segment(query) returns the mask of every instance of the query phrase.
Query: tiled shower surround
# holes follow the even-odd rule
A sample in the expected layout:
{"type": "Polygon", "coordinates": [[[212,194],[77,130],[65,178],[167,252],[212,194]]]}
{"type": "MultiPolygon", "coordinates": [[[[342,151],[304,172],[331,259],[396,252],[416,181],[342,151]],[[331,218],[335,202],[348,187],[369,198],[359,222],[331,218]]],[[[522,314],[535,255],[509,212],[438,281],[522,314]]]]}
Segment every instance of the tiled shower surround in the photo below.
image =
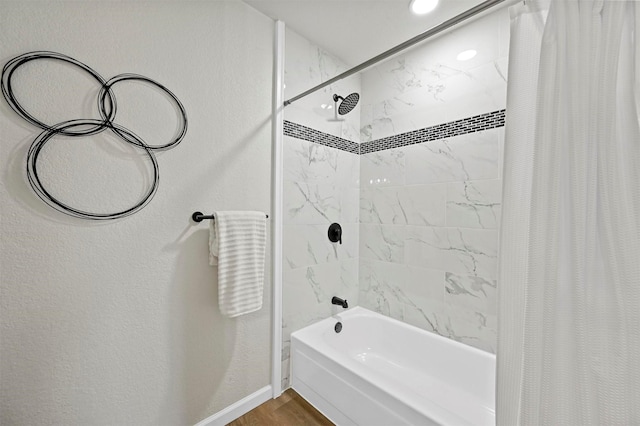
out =
{"type": "MultiPolygon", "coordinates": [[[[505,8],[364,72],[355,80],[341,82],[343,87],[333,87],[293,110],[285,113],[285,201],[284,262],[283,386],[288,386],[289,333],[342,310],[329,304],[332,295],[348,298],[350,306],[358,305],[490,352],[495,352],[497,328],[496,308],[498,233],[500,217],[503,130],[505,115],[508,42],[508,18],[505,8]],[[316,107],[333,92],[345,94],[358,90],[362,100],[341,127],[316,107]],[[327,240],[327,226],[336,220],[344,226],[344,245],[332,244],[327,240]],[[454,60],[458,52],[475,47],[479,53],[475,59],[462,63],[454,60]],[[360,129],[359,139],[353,135],[356,119],[360,129]]],[[[294,55],[307,61],[307,67],[296,61],[296,70],[315,70],[327,53],[310,55],[299,49],[294,55]]],[[[295,82],[299,78],[295,71],[286,75],[295,82]]],[[[298,93],[318,83],[300,85],[298,93]]]]}
{"type": "MultiPolygon", "coordinates": [[[[341,121],[334,120],[332,95],[336,93],[345,96],[350,93],[361,91],[359,76],[353,76],[289,105],[285,110],[284,169],[283,289],[283,340],[282,363],[283,388],[288,388],[290,333],[336,313],[338,308],[330,303],[333,294],[347,299],[350,305],[357,306],[359,290],[358,282],[359,184],[359,146],[360,110],[359,106],[341,121]],[[333,244],[327,238],[329,224],[339,222],[343,229],[343,244],[333,244]],[[324,109],[320,105],[332,107],[324,109]]],[[[341,61],[287,29],[285,71],[286,95],[295,95],[347,69],[341,61]]]]}
{"type": "Polygon", "coordinates": [[[313,140],[321,136],[321,132],[300,133],[301,126],[291,122],[285,127],[286,177],[285,191],[289,215],[302,223],[317,220],[311,230],[307,225],[285,229],[285,263],[298,273],[285,280],[285,317],[285,330],[293,331],[328,315],[330,307],[327,303],[332,295],[349,296],[352,303],[356,300],[352,290],[358,289],[358,303],[365,307],[487,351],[495,352],[496,328],[496,296],[497,250],[502,182],[500,178],[504,119],[493,123],[493,114],[487,114],[485,123],[490,129],[477,131],[466,129],[461,123],[456,136],[423,142],[407,139],[402,147],[358,155],[348,154],[349,140],[336,141],[329,135],[325,135],[337,148],[320,145],[321,141],[308,141],[288,136],[293,134],[313,140]],[[327,242],[326,227],[340,217],[343,223],[359,218],[359,234],[345,227],[345,247],[327,242]],[[359,215],[353,211],[353,189],[359,192],[359,215]],[[326,264],[325,276],[318,278],[312,265],[326,264]],[[359,257],[358,270],[353,272],[350,260],[359,257]],[[357,236],[359,240],[355,248],[352,238],[357,236]],[[360,168],[359,178],[353,174],[360,168]],[[357,276],[358,286],[352,285],[357,276]]]}
{"type": "Polygon", "coordinates": [[[498,128],[361,155],[360,228],[360,305],[434,332],[491,352],[495,351],[496,329],[496,287],[498,231],[501,195],[500,160],[502,129],[498,128]]]}
{"type": "Polygon", "coordinates": [[[337,295],[345,299],[354,307],[358,304],[359,287],[358,278],[358,259],[359,241],[358,203],[359,155],[285,135],[284,146],[284,159],[285,167],[284,182],[285,214],[283,236],[284,261],[283,272],[283,386],[288,386],[290,333],[327,317],[342,309],[330,304],[332,296],[337,295]],[[327,235],[329,224],[339,222],[343,228],[342,244],[331,243],[327,235]]]}

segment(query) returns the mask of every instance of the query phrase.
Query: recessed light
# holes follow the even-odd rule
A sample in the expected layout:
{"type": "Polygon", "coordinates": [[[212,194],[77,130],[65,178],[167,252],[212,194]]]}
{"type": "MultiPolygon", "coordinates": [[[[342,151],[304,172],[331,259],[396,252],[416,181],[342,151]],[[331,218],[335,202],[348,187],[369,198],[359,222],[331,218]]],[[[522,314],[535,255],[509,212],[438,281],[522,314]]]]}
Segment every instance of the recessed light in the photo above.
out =
{"type": "Polygon", "coordinates": [[[477,52],[478,51],[471,49],[473,50],[468,50],[461,52],[457,55],[456,59],[460,61],[465,61],[471,59],[476,56],[477,52]]]}
{"type": "Polygon", "coordinates": [[[438,4],[440,0],[411,0],[409,7],[412,12],[419,15],[425,14],[430,12],[434,10],[438,4]]]}

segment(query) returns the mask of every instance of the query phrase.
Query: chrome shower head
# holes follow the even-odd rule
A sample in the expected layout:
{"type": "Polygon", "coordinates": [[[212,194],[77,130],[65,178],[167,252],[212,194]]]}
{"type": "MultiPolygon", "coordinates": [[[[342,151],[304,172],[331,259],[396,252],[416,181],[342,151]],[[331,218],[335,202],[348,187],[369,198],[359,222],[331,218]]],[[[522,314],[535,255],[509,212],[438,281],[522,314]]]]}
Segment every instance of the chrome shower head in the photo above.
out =
{"type": "Polygon", "coordinates": [[[333,99],[337,104],[338,100],[343,100],[337,108],[338,114],[343,115],[347,114],[353,110],[357,104],[359,100],[359,94],[354,92],[349,95],[345,98],[336,94],[333,95],[333,99]]]}

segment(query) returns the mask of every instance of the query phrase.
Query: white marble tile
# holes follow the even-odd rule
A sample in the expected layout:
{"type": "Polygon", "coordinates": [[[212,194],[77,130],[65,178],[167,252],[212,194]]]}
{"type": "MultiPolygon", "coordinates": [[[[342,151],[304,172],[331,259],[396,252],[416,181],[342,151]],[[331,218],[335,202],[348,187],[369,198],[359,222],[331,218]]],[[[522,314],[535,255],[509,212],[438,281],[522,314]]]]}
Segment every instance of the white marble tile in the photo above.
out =
{"type": "Polygon", "coordinates": [[[284,179],[283,186],[285,212],[284,222],[295,224],[320,224],[336,222],[340,220],[342,210],[340,192],[334,185],[325,183],[320,181],[313,181],[307,182],[289,179],[284,179]]]}
{"type": "MultiPolygon", "coordinates": [[[[340,137],[347,140],[358,143],[360,142],[360,131],[359,120],[345,120],[342,124],[341,133],[340,137]]],[[[354,117],[359,117],[358,112],[354,110],[349,114],[349,118],[354,117]]]]}
{"type": "Polygon", "coordinates": [[[401,199],[403,202],[403,208],[406,213],[407,221],[408,225],[435,226],[445,226],[445,214],[446,186],[443,184],[430,184],[428,185],[415,185],[405,186],[401,194],[401,199]]]}
{"type": "MultiPolygon", "coordinates": [[[[467,93],[466,96],[471,95],[472,99],[484,97],[493,101],[494,108],[487,112],[505,108],[506,104],[507,76],[507,58],[497,58],[490,63],[484,65],[467,71],[471,76],[475,90],[472,94],[467,93]]],[[[456,99],[463,99],[466,95],[463,92],[456,97],[456,99]]]]}
{"type": "Polygon", "coordinates": [[[362,189],[359,194],[360,198],[359,205],[360,212],[359,215],[359,219],[360,223],[382,223],[383,221],[378,211],[375,202],[375,194],[373,189],[362,189]]]}
{"type": "MultiPolygon", "coordinates": [[[[306,182],[315,181],[335,181],[337,174],[343,173],[341,161],[340,151],[329,147],[287,136],[285,136],[283,143],[284,178],[296,181],[302,181],[306,182]]],[[[345,165],[345,169],[349,166],[345,165]]]]}
{"type": "Polygon", "coordinates": [[[361,188],[376,186],[396,186],[405,184],[405,152],[401,149],[391,149],[362,155],[360,157],[360,178],[361,188]]]}
{"type": "Polygon", "coordinates": [[[403,148],[406,159],[406,184],[418,184],[459,181],[486,179],[494,179],[498,177],[498,132],[494,129],[457,136],[451,138],[407,146],[403,148]]]}
{"type": "MultiPolygon", "coordinates": [[[[353,92],[361,92],[360,75],[353,75],[298,100],[284,109],[285,120],[291,121],[340,137],[356,142],[360,141],[360,122],[359,105],[352,113],[342,117],[342,121],[334,121],[334,104],[332,96],[335,92],[344,96],[353,92]]],[[[302,37],[287,27],[286,36],[286,44],[284,90],[285,99],[289,99],[324,81],[334,77],[348,68],[342,61],[302,37]]]]}
{"type": "Polygon", "coordinates": [[[330,302],[321,304],[302,305],[296,304],[295,299],[287,298],[287,288],[283,287],[283,317],[282,330],[283,346],[281,355],[282,363],[282,379],[283,383],[288,383],[290,375],[290,337],[291,333],[328,317],[331,315],[331,308],[330,302]]]}
{"type": "Polygon", "coordinates": [[[446,225],[452,227],[497,229],[500,223],[502,179],[492,179],[489,180],[457,182],[447,183],[447,190],[446,215],[446,225]]]}
{"type": "Polygon", "coordinates": [[[407,104],[395,97],[384,100],[372,106],[371,129],[371,136],[373,140],[395,135],[404,132],[397,127],[397,126],[394,122],[395,117],[401,116],[402,112],[411,110],[412,104],[407,104]]]}
{"type": "Polygon", "coordinates": [[[360,190],[360,155],[341,151],[339,157],[341,166],[342,168],[340,173],[345,172],[338,177],[339,181],[344,185],[356,189],[360,190]]]}
{"type": "MultiPolygon", "coordinates": [[[[508,82],[508,66],[509,60],[508,56],[503,56],[494,61],[494,65],[497,71],[505,82],[508,82]]],[[[506,100],[505,102],[505,108],[506,106],[506,100]]]]}
{"type": "Polygon", "coordinates": [[[360,297],[359,302],[361,306],[430,331],[445,335],[444,320],[445,306],[443,300],[443,272],[360,258],[360,297]]]}
{"type": "Polygon", "coordinates": [[[355,223],[341,225],[343,230],[343,244],[332,243],[327,236],[329,224],[317,225],[305,225],[285,224],[283,230],[283,255],[285,268],[292,269],[333,262],[346,259],[357,258],[359,247],[358,239],[359,225],[355,223]]]}
{"type": "Polygon", "coordinates": [[[486,315],[485,313],[463,309],[457,306],[449,304],[445,304],[446,332],[450,338],[488,352],[495,353],[497,344],[497,316],[493,315],[486,315]]]}
{"type": "Polygon", "coordinates": [[[283,309],[289,316],[295,313],[322,312],[322,307],[329,308],[332,290],[336,286],[339,281],[339,267],[338,262],[293,269],[283,269],[283,309]]]}
{"type": "Polygon", "coordinates": [[[333,306],[330,299],[336,295],[354,302],[353,307],[357,303],[359,288],[356,284],[358,279],[357,258],[352,258],[335,262],[289,270],[283,269],[283,289],[287,289],[283,292],[283,309],[289,314],[312,318],[320,316],[327,317],[333,313],[333,306]]]}
{"type": "Polygon", "coordinates": [[[281,383],[281,388],[284,389],[288,389],[290,384],[290,360],[288,359],[281,362],[281,376],[282,374],[281,383]]]}
{"type": "MultiPolygon", "coordinates": [[[[409,53],[391,59],[377,66],[374,74],[382,84],[378,83],[382,87],[376,93],[372,94],[371,98],[381,100],[402,93],[422,87],[430,82],[444,78],[444,76],[439,76],[435,73],[429,73],[427,68],[417,61],[414,54],[409,53]]],[[[373,82],[367,81],[370,85],[373,82]]]]}
{"type": "Polygon", "coordinates": [[[405,226],[360,224],[360,231],[359,235],[360,245],[359,253],[361,257],[374,260],[378,260],[387,262],[404,263],[405,226]]]}
{"type": "Polygon", "coordinates": [[[350,308],[359,304],[359,258],[353,258],[346,260],[340,262],[340,280],[339,285],[335,291],[335,295],[347,300],[348,300],[350,308]]]}
{"type": "Polygon", "coordinates": [[[368,94],[370,102],[378,102],[383,99],[392,97],[399,93],[436,81],[492,61],[497,57],[504,55],[500,50],[501,23],[506,22],[508,27],[509,19],[504,10],[501,14],[493,13],[459,27],[427,43],[420,44],[398,56],[394,57],[363,72],[363,87],[368,94]],[[466,61],[457,60],[458,53],[474,48],[478,53],[475,57],[466,61]]]}
{"type": "Polygon", "coordinates": [[[482,313],[465,310],[448,304],[431,300],[403,305],[403,321],[421,328],[486,351],[491,353],[495,353],[497,338],[496,317],[483,315],[482,313]]]}
{"type": "Polygon", "coordinates": [[[283,316],[288,319],[291,332],[343,311],[342,307],[335,306],[331,302],[332,296],[337,296],[348,301],[350,307],[357,306],[359,297],[358,266],[358,259],[354,258],[343,261],[293,270],[285,271],[283,291],[283,316]],[[295,285],[302,288],[289,297],[286,291],[295,285]],[[311,293],[313,297],[313,302],[308,301],[311,293]]]}
{"type": "Polygon", "coordinates": [[[403,265],[384,262],[379,262],[361,258],[360,261],[360,283],[359,304],[366,308],[402,320],[403,304],[410,299],[404,293],[402,289],[402,284],[405,280],[405,276],[407,269],[403,265]]]}
{"type": "Polygon", "coordinates": [[[334,56],[325,51],[287,27],[285,35],[286,39],[285,72],[286,94],[292,96],[304,91],[311,87],[331,78],[348,69],[345,64],[334,56]]]}
{"type": "Polygon", "coordinates": [[[440,270],[426,268],[414,266],[406,265],[406,270],[405,281],[402,287],[406,295],[413,301],[421,301],[426,299],[444,301],[445,277],[445,272],[440,270]]]}
{"type": "Polygon", "coordinates": [[[496,281],[476,276],[469,276],[451,273],[445,273],[445,289],[444,300],[448,303],[469,310],[482,313],[486,315],[497,315],[497,294],[496,281]]]}
{"type": "Polygon", "coordinates": [[[360,130],[360,142],[367,142],[372,140],[372,127],[373,113],[373,109],[372,105],[363,105],[361,108],[361,114],[360,121],[361,125],[360,130]]]}
{"type": "Polygon", "coordinates": [[[448,319],[445,315],[445,304],[441,301],[430,299],[407,303],[403,305],[403,321],[420,328],[440,335],[446,337],[450,337],[445,326],[448,319]]]}
{"type": "Polygon", "coordinates": [[[330,243],[322,232],[321,225],[291,225],[285,224],[283,228],[283,257],[285,269],[295,269],[325,263],[338,261],[337,252],[330,247],[330,243]]]}
{"type": "Polygon", "coordinates": [[[338,153],[338,169],[336,174],[332,178],[336,184],[338,186],[346,188],[359,189],[360,167],[360,162],[359,155],[340,150],[336,150],[338,153]]]}
{"type": "Polygon", "coordinates": [[[499,55],[499,21],[506,18],[497,13],[491,13],[458,27],[444,35],[409,52],[414,62],[419,63],[424,67],[432,66],[435,64],[439,64],[454,68],[465,70],[488,62],[499,55]],[[470,60],[459,61],[456,56],[461,52],[471,49],[477,50],[477,55],[470,60]]]}
{"type": "Polygon", "coordinates": [[[432,185],[421,185],[390,187],[374,187],[362,190],[360,198],[360,214],[362,223],[394,224],[404,224],[434,226],[445,226],[445,203],[446,187],[442,184],[434,184],[432,185]]]}
{"type": "Polygon", "coordinates": [[[361,223],[382,224],[388,225],[395,224],[407,224],[408,220],[401,194],[405,191],[405,187],[399,186],[394,187],[372,187],[368,189],[363,189],[360,194],[360,211],[361,223]]]}
{"type": "MultiPolygon", "coordinates": [[[[343,260],[358,258],[359,254],[359,224],[355,222],[350,223],[341,223],[342,231],[342,244],[329,242],[332,246],[332,249],[338,253],[338,259],[342,261],[343,260]]],[[[323,233],[328,242],[328,227],[326,224],[322,229],[325,231],[323,233]]]]}
{"type": "MultiPolygon", "coordinates": [[[[340,312],[343,308],[337,309],[331,302],[331,298],[337,295],[348,300],[351,306],[357,306],[359,295],[359,287],[350,285],[346,286],[340,279],[344,267],[338,262],[332,264],[319,265],[291,270],[285,270],[283,277],[283,336],[285,340],[292,332],[340,312]]],[[[345,266],[344,268],[349,269],[351,274],[354,272],[353,267],[345,266]]],[[[357,261],[353,259],[347,262],[353,264],[357,261]]],[[[352,276],[350,280],[356,279],[352,276]]]]}
{"type": "Polygon", "coordinates": [[[360,305],[424,329],[478,348],[495,353],[497,323],[495,313],[491,312],[490,300],[496,288],[484,283],[474,277],[465,277],[446,274],[449,278],[448,287],[451,292],[443,295],[443,279],[444,272],[360,258],[360,305]],[[478,295],[486,295],[482,302],[463,300],[465,293],[459,288],[465,288],[470,293],[478,295]],[[457,290],[459,294],[452,294],[457,290]]]}
{"type": "Polygon", "coordinates": [[[359,143],[361,142],[360,133],[360,105],[357,105],[351,112],[346,115],[342,116],[345,119],[342,123],[341,133],[340,137],[347,140],[354,142],[359,143]]]}
{"type": "Polygon", "coordinates": [[[497,252],[498,236],[496,230],[427,227],[406,227],[406,239],[404,243],[404,259],[407,264],[474,276],[484,277],[489,280],[495,280],[497,273],[497,252]]]}
{"type": "Polygon", "coordinates": [[[287,29],[285,33],[287,54],[285,58],[285,71],[284,82],[286,86],[284,90],[285,96],[291,97],[303,91],[312,86],[320,83],[319,65],[313,56],[314,50],[313,45],[307,40],[290,29],[287,29]]]}
{"type": "Polygon", "coordinates": [[[371,129],[372,138],[377,139],[415,130],[505,108],[506,102],[506,81],[503,75],[505,71],[493,62],[482,67],[456,75],[432,85],[395,96],[373,106],[371,129]]]}
{"type": "Polygon", "coordinates": [[[372,105],[371,135],[373,140],[402,133],[403,132],[396,128],[393,118],[399,115],[402,110],[410,109],[411,105],[402,105],[401,101],[395,98],[384,99],[382,102],[372,105]]]}
{"type": "Polygon", "coordinates": [[[342,224],[345,223],[359,223],[359,190],[355,188],[346,188],[337,188],[341,191],[339,195],[341,204],[340,220],[338,222],[342,224]]]}
{"type": "Polygon", "coordinates": [[[498,133],[498,163],[499,179],[503,179],[504,165],[505,131],[505,127],[501,127],[497,129],[498,133]]]}

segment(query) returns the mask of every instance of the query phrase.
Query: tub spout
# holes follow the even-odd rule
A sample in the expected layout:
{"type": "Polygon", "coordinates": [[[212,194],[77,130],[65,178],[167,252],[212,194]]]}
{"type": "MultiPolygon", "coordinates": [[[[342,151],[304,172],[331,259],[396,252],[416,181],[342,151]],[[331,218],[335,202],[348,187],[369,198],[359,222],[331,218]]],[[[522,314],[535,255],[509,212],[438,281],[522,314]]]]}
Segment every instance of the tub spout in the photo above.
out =
{"type": "Polygon", "coordinates": [[[347,300],[344,300],[338,297],[334,296],[331,301],[332,303],[332,304],[341,306],[346,309],[348,308],[348,305],[347,300]]]}

